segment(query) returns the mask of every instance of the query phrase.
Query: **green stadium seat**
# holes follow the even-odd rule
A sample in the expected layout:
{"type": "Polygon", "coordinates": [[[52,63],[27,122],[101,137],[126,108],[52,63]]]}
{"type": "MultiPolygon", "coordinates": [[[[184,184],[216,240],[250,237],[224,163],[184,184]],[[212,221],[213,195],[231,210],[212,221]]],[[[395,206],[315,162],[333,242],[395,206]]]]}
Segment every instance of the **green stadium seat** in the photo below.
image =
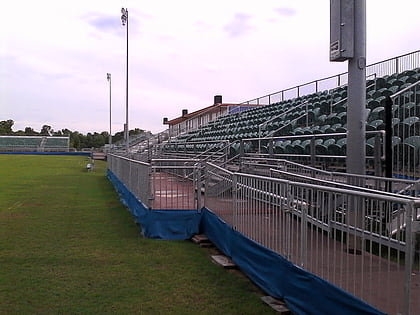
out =
{"type": "Polygon", "coordinates": [[[371,137],[367,139],[366,142],[365,147],[366,145],[366,155],[369,156],[374,156],[375,141],[375,137],[371,137]]]}
{"type": "Polygon", "coordinates": [[[420,136],[412,136],[407,138],[403,141],[404,159],[405,164],[409,161],[415,162],[412,164],[416,166],[420,165],[420,136]]]}
{"type": "Polygon", "coordinates": [[[379,107],[374,108],[370,113],[368,117],[368,121],[371,121],[380,119],[384,120],[385,118],[385,109],[383,106],[379,106],[379,107]]]}
{"type": "Polygon", "coordinates": [[[385,125],[383,120],[379,119],[377,120],[372,121],[366,125],[369,125],[373,127],[373,130],[381,130],[385,129],[385,125]]]}
{"type": "Polygon", "coordinates": [[[419,117],[420,115],[420,104],[417,105],[413,102],[410,102],[403,104],[401,107],[402,112],[404,117],[408,117],[413,116],[419,117]]]}
{"type": "Polygon", "coordinates": [[[333,144],[335,143],[335,139],[327,139],[323,141],[322,140],[323,139],[317,139],[322,141],[320,141],[317,144],[317,140],[316,139],[315,149],[315,153],[318,155],[328,155],[328,147],[333,144]]]}
{"type": "Polygon", "coordinates": [[[412,136],[420,135],[420,118],[418,117],[413,116],[411,117],[405,118],[403,121],[398,124],[397,129],[397,133],[400,137],[404,138],[412,136]]]}
{"type": "Polygon", "coordinates": [[[291,144],[292,141],[290,140],[279,140],[274,143],[273,148],[274,153],[279,154],[283,154],[285,153],[285,149],[287,145],[291,144]]]}
{"type": "Polygon", "coordinates": [[[341,120],[337,113],[332,113],[330,114],[326,117],[325,122],[327,124],[333,125],[337,123],[341,123],[341,120]]]}
{"type": "Polygon", "coordinates": [[[342,148],[343,140],[346,140],[346,138],[340,138],[342,139],[338,139],[336,142],[332,143],[329,144],[327,149],[328,151],[328,155],[340,156],[344,155],[343,154],[342,148]]]}
{"type": "Polygon", "coordinates": [[[286,145],[285,149],[285,153],[288,154],[303,154],[303,149],[302,151],[300,145],[302,141],[298,139],[291,142],[290,144],[286,145]]]}

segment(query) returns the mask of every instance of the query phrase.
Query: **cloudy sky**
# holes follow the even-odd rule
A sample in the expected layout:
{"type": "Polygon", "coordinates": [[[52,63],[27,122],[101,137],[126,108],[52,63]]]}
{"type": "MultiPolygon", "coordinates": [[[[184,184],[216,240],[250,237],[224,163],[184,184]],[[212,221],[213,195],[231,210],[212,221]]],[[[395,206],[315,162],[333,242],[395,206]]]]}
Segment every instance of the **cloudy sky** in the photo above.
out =
{"type": "MultiPolygon", "coordinates": [[[[211,1],[187,0],[121,1],[93,0],[77,1],[15,0],[0,2],[0,120],[14,119],[14,131],[30,126],[39,131],[42,125],[47,124],[56,130],[64,128],[86,132],[109,130],[109,84],[106,79],[106,72],[112,73],[112,132],[122,131],[125,120],[125,29],[121,24],[121,6],[129,9],[129,129],[136,127],[156,132],[164,130],[163,117],[174,118],[180,115],[183,108],[193,111],[212,104],[214,94],[222,94],[224,102],[238,103],[303,83],[347,71],[347,63],[329,63],[329,0],[323,0],[215,0],[211,1]]],[[[367,62],[372,63],[420,49],[420,2],[416,0],[367,0],[367,62]]]]}

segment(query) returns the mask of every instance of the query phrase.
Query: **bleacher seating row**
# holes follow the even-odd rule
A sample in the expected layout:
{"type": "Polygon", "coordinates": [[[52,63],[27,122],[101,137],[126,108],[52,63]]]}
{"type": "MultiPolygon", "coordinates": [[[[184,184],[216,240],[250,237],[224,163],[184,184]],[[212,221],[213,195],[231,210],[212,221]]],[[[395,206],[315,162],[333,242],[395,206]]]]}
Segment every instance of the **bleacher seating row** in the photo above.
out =
{"type": "Polygon", "coordinates": [[[0,136],[0,151],[67,151],[69,147],[69,137],[56,137],[34,136],[0,136]]]}
{"type": "MultiPolygon", "coordinates": [[[[299,139],[289,140],[280,139],[275,142],[273,149],[274,154],[309,154],[310,148],[309,135],[335,134],[330,137],[316,138],[315,147],[316,154],[346,156],[347,110],[347,86],[341,86],[334,89],[311,94],[264,106],[256,107],[247,111],[220,117],[196,130],[179,136],[175,141],[179,144],[185,143],[185,146],[167,144],[167,150],[202,151],[209,149],[209,145],[203,143],[210,141],[221,141],[226,140],[232,142],[243,139],[271,137],[303,136],[299,139]],[[202,144],[192,144],[193,142],[202,144]]],[[[412,84],[420,80],[420,68],[370,80],[366,83],[366,131],[376,131],[385,129],[384,122],[386,97],[403,90],[412,84]]],[[[420,149],[420,88],[414,92],[410,90],[403,94],[403,102],[392,106],[393,120],[393,143],[395,153],[404,150],[417,155],[420,149]]],[[[375,136],[368,133],[366,144],[367,155],[373,155],[375,136]]],[[[255,150],[258,142],[252,141],[243,149],[250,151],[255,150]]],[[[231,145],[231,155],[238,154],[239,145],[231,145]]],[[[215,148],[221,148],[221,144],[211,144],[215,148]]],[[[266,153],[268,149],[263,145],[266,153]]]]}

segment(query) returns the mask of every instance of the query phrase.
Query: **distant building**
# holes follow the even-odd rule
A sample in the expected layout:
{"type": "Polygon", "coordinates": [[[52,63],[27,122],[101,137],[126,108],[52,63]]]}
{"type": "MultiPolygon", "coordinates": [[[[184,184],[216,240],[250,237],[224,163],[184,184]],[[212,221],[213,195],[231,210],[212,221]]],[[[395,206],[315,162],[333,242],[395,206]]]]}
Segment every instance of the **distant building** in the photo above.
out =
{"type": "Polygon", "coordinates": [[[189,113],[187,109],[182,109],[182,116],[169,120],[166,118],[163,119],[163,124],[168,125],[169,133],[169,138],[175,137],[179,135],[196,129],[212,121],[217,119],[219,117],[244,111],[261,105],[251,104],[240,104],[222,103],[222,97],[217,94],[214,98],[214,104],[199,110],[189,113]]]}

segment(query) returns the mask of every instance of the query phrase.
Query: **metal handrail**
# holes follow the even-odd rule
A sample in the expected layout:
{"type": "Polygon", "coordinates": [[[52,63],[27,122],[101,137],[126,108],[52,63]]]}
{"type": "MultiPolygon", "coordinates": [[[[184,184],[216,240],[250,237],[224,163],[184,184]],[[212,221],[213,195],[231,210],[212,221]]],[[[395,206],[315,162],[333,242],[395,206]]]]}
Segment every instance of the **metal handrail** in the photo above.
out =
{"type": "Polygon", "coordinates": [[[393,99],[409,90],[416,86],[420,84],[420,80],[403,89],[391,95],[390,98],[393,99]]]}
{"type": "MultiPolygon", "coordinates": [[[[320,79],[311,81],[306,83],[285,89],[258,97],[241,103],[239,104],[249,104],[255,101],[259,102],[260,99],[269,97],[269,101],[273,95],[282,94],[282,101],[284,101],[284,92],[295,90],[297,91],[297,97],[300,97],[300,88],[314,84],[316,88],[315,93],[318,93],[318,83],[332,79],[337,78],[337,87],[343,86],[342,85],[339,79],[343,76],[348,74],[348,72],[345,72],[338,74],[320,79]]],[[[396,59],[396,71],[394,72],[399,72],[398,65],[398,60],[404,57],[420,53],[420,49],[412,52],[395,57],[384,60],[371,64],[366,67],[366,70],[372,69],[376,66],[396,59]]],[[[371,74],[367,75],[367,77],[371,76],[375,74],[376,76],[376,72],[371,74]]]]}

